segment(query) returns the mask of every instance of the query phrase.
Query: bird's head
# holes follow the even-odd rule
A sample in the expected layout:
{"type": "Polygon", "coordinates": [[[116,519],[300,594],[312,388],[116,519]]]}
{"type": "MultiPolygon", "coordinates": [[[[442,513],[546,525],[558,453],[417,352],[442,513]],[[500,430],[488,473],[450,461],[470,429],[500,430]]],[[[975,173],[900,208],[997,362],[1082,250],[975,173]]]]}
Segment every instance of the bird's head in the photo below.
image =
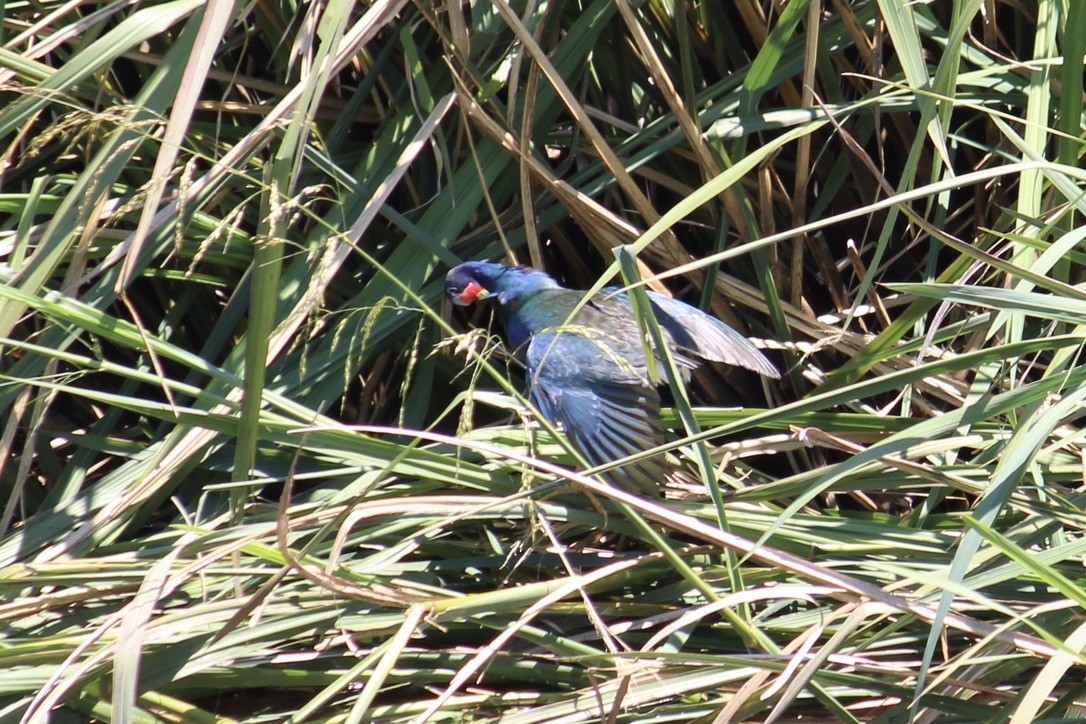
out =
{"type": "Polygon", "coordinates": [[[455,304],[466,306],[485,299],[494,298],[501,304],[507,303],[519,294],[545,288],[558,287],[557,283],[545,273],[532,269],[519,268],[491,262],[469,261],[454,267],[447,275],[445,287],[446,293],[455,304]]]}

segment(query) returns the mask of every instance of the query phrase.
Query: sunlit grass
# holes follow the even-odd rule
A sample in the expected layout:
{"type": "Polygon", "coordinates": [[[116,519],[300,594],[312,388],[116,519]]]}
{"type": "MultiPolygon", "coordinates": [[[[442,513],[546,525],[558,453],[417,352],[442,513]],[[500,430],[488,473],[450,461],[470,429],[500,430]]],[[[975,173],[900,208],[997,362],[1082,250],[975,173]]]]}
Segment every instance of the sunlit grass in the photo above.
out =
{"type": "Polygon", "coordinates": [[[1027,10],[1015,2],[753,2],[409,3],[268,5],[170,0],[161,3],[5,4],[0,21],[0,562],[0,719],[80,720],[625,721],[1056,719],[1082,716],[1083,406],[1082,87],[1086,5],[1045,0],[1027,10]],[[662,450],[689,472],[658,501],[641,500],[603,484],[526,407],[520,366],[482,332],[455,338],[490,319],[451,314],[441,298],[445,272],[460,259],[492,258],[544,266],[575,288],[621,283],[617,251],[626,275],[704,306],[756,339],[786,374],[771,384],[722,367],[699,375],[663,415],[674,436],[662,450]]]}

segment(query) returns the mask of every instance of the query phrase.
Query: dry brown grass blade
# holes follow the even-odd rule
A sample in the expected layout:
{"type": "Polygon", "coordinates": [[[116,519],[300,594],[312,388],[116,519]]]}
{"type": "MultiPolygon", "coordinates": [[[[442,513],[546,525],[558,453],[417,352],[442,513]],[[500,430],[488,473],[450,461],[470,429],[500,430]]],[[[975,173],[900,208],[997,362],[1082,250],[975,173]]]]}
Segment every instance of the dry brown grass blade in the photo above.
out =
{"type": "MultiPolygon", "coordinates": [[[[720,174],[723,169],[705,142],[698,121],[690,115],[690,111],[679,94],[653,44],[638,20],[627,0],[616,0],[616,5],[655,83],[657,88],[677,122],[702,171],[703,180],[708,180],[720,174]]],[[[728,189],[719,196],[732,223],[743,238],[750,238],[751,231],[732,190],[728,189]]]]}
{"type": "MultiPolygon", "coordinates": [[[[604,251],[629,243],[639,236],[638,230],[622,218],[555,175],[546,165],[530,153],[523,152],[521,143],[514,134],[500,126],[461,84],[459,95],[460,105],[485,133],[519,158],[522,168],[528,170],[560,200],[573,217],[588,233],[589,238],[604,251]]],[[[648,266],[638,261],[644,278],[651,278],[655,275],[648,266]]],[[[667,294],[668,289],[659,282],[651,282],[650,287],[667,294]]]]}
{"type": "MultiPolygon", "coordinates": [[[[593,148],[615,179],[619,187],[641,217],[650,225],[660,219],[652,203],[644,194],[627,171],[624,164],[613,151],[602,134],[596,127],[590,116],[550,60],[518,17],[504,0],[494,0],[494,6],[539,67],[590,142],[593,148]]],[[[678,248],[682,248],[670,230],[663,236],[678,248]]]]}
{"type": "MultiPolygon", "coordinates": [[[[524,95],[523,110],[520,129],[519,174],[522,205],[526,239],[532,266],[536,268],[543,268],[543,256],[535,214],[531,170],[523,159],[531,154],[531,130],[536,122],[535,111],[541,70],[537,64],[530,62],[524,95]]],[[[537,43],[547,26],[547,21],[554,7],[549,3],[536,30],[537,43]]],[[[514,81],[510,87],[509,113],[516,107],[515,98],[519,86],[514,81]]],[[[524,52],[522,48],[517,56],[515,70],[519,69],[520,64],[524,57],[524,52]]],[[[534,10],[534,1],[525,12],[526,17],[534,10]]],[[[515,79],[520,75],[515,72],[510,75],[515,79]]]]}
{"type": "MultiPolygon", "coordinates": [[[[822,1],[810,0],[806,26],[801,104],[803,108],[811,108],[813,103],[822,1]]],[[[793,226],[798,227],[807,222],[807,199],[811,157],[811,135],[803,135],[797,142],[797,152],[792,200],[792,214],[793,226]]],[[[792,251],[789,267],[791,272],[788,288],[792,304],[801,307],[803,298],[804,258],[807,241],[806,235],[800,235],[791,241],[792,251]]]]}

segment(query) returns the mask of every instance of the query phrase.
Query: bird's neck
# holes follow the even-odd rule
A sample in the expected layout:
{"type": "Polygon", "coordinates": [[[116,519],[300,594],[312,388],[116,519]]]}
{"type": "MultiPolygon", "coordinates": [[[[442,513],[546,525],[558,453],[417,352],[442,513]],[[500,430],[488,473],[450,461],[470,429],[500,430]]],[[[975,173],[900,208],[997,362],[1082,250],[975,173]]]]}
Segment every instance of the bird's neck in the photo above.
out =
{"type": "Polygon", "coordinates": [[[583,296],[581,292],[555,286],[534,290],[514,296],[501,305],[507,336],[515,348],[524,343],[533,335],[566,323],[583,296]]]}

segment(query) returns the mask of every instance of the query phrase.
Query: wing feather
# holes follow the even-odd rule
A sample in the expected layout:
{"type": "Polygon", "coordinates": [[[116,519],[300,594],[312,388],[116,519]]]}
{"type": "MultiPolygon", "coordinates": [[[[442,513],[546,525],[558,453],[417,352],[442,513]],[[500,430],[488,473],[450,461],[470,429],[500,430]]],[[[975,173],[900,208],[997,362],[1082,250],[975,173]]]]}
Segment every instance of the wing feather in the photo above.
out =
{"type": "Polygon", "coordinates": [[[704,359],[739,366],[775,379],[780,378],[780,372],[745,336],[711,315],[678,300],[650,291],[648,295],[659,323],[669,333],[677,347],[704,359]]]}
{"type": "MultiPolygon", "coordinates": [[[[663,432],[659,422],[660,400],[656,389],[635,374],[629,374],[599,349],[595,341],[571,332],[534,335],[527,352],[527,367],[531,401],[545,418],[563,428],[571,442],[591,465],[601,465],[636,454],[663,442],[663,432]]],[[[607,477],[618,486],[657,498],[666,478],[667,464],[658,456],[628,463],[609,472],[607,477]]]]}
{"type": "MultiPolygon", "coordinates": [[[[779,371],[746,337],[714,317],[681,301],[650,291],[648,295],[656,318],[669,342],[669,347],[677,364],[685,378],[687,371],[697,367],[699,358],[745,368],[773,378],[780,378],[779,371]]],[[[603,294],[593,299],[591,304],[620,338],[628,341],[628,353],[643,361],[643,354],[640,350],[640,330],[631,308],[628,295],[615,287],[606,287],[603,294]]]]}

